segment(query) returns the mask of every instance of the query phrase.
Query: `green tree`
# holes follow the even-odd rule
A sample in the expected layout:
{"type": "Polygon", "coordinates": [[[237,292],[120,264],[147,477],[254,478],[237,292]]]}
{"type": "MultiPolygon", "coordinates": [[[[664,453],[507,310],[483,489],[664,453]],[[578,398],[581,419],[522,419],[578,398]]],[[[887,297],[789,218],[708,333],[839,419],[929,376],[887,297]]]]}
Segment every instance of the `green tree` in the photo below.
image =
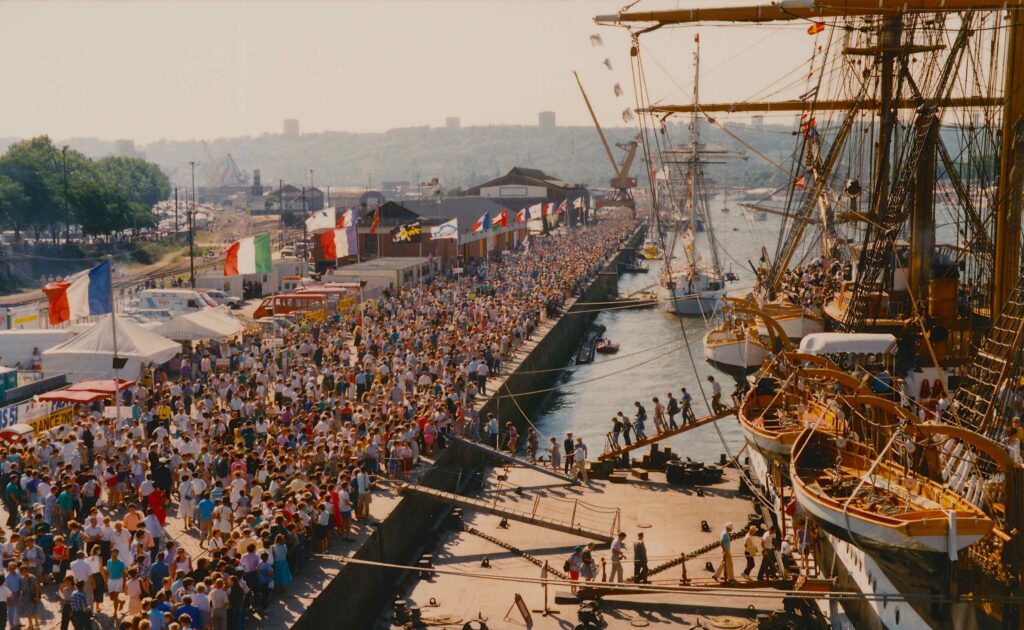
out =
{"type": "Polygon", "coordinates": [[[118,188],[130,202],[142,204],[148,209],[158,202],[168,198],[171,191],[170,181],[158,166],[141,159],[125,157],[106,157],[94,163],[97,174],[109,184],[118,188]]]}
{"type": "Polygon", "coordinates": [[[40,231],[47,230],[55,225],[59,217],[56,208],[63,208],[59,185],[63,174],[60,152],[46,135],[13,144],[0,159],[0,174],[14,181],[21,187],[23,199],[8,210],[8,220],[16,231],[31,229],[38,235],[40,231]]]}
{"type": "Polygon", "coordinates": [[[27,201],[23,188],[18,182],[5,175],[0,175],[0,226],[5,227],[10,227],[14,229],[16,238],[20,238],[20,232],[17,225],[13,220],[13,212],[18,208],[22,207],[27,201]]]}

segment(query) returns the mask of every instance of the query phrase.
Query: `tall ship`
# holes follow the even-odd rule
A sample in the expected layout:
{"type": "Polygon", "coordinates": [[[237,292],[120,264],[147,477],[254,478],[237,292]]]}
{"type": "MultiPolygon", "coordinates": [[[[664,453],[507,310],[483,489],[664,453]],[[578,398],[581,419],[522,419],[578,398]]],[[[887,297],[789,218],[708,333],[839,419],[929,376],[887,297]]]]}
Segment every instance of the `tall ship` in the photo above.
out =
{"type": "Polygon", "coordinates": [[[755,369],[738,410],[751,474],[775,503],[781,523],[793,511],[812,525],[811,545],[820,570],[839,590],[860,594],[823,604],[836,628],[1021,628],[1020,589],[1024,575],[1024,478],[1019,417],[1024,415],[1024,284],[1021,277],[1022,178],[1024,161],[1024,6],[1020,1],[958,0],[806,0],[747,6],[708,4],[662,10],[632,7],[595,21],[630,28],[635,58],[641,54],[638,39],[663,27],[709,23],[800,23],[811,38],[809,59],[791,72],[800,97],[766,102],[651,104],[641,84],[638,108],[652,121],[687,114],[713,121],[719,113],[789,112],[795,117],[793,161],[784,167],[786,200],[775,254],[758,269],[758,288],[725,324],[737,344],[758,335],[764,356],[738,354],[735,360],[755,369]],[[790,336],[765,306],[771,304],[799,335],[790,336]],[[803,328],[811,314],[825,331],[803,328]]]}
{"type": "Polygon", "coordinates": [[[704,168],[706,158],[711,152],[703,146],[700,136],[701,121],[696,114],[699,95],[700,56],[698,36],[694,56],[694,76],[693,101],[695,108],[690,120],[688,146],[678,149],[666,146],[662,158],[662,163],[668,175],[667,182],[669,194],[680,220],[671,226],[658,225],[658,231],[666,237],[665,262],[657,293],[661,309],[681,315],[711,317],[717,312],[726,293],[726,286],[708,200],[707,180],[704,168]],[[700,232],[706,236],[708,258],[704,257],[697,237],[700,232]]]}

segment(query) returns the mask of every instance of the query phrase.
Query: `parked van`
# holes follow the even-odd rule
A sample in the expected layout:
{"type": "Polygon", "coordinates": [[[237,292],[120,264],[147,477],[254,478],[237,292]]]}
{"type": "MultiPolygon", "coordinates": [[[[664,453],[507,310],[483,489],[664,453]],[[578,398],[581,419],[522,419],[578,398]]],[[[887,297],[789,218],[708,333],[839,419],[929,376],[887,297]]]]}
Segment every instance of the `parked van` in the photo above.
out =
{"type": "Polygon", "coordinates": [[[254,319],[284,315],[297,312],[306,313],[316,311],[323,311],[326,301],[324,295],[316,293],[284,293],[264,298],[253,314],[254,319]]]}
{"type": "Polygon", "coordinates": [[[151,289],[138,292],[131,310],[145,310],[158,309],[168,311],[174,315],[216,307],[219,305],[203,292],[195,289],[151,289]]]}
{"type": "Polygon", "coordinates": [[[295,293],[306,294],[314,293],[324,295],[328,309],[335,311],[346,311],[358,303],[360,292],[360,283],[325,283],[323,284],[305,284],[296,289],[295,293]]]}

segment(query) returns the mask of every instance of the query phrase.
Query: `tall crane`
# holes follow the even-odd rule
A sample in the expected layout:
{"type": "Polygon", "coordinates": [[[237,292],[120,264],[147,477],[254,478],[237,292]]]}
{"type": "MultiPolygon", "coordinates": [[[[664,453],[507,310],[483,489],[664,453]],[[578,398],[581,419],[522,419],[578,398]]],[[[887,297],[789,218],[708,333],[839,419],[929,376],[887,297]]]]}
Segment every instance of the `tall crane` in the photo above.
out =
{"type": "Polygon", "coordinates": [[[623,205],[632,209],[635,218],[636,211],[631,189],[636,186],[636,179],[628,177],[639,145],[635,139],[625,143],[616,143],[617,147],[625,151],[625,155],[621,163],[617,163],[583,86],[578,74],[573,72],[586,105],[615,174],[610,183],[611,187],[615,189],[612,199],[623,205]]]}

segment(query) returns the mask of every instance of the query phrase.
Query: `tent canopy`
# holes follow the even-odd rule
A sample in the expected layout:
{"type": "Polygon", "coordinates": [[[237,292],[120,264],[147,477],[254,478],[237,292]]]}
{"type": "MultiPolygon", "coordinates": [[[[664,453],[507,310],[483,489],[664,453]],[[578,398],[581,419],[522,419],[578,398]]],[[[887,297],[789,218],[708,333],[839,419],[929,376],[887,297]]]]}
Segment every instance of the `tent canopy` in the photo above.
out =
{"type": "MultiPolygon", "coordinates": [[[[42,366],[45,373],[65,373],[70,381],[75,382],[93,379],[109,379],[114,376],[113,362],[114,332],[111,322],[112,315],[106,315],[86,331],[42,353],[42,366]]],[[[127,317],[117,316],[114,320],[116,328],[117,356],[128,361],[118,375],[130,379],[138,379],[143,363],[162,364],[181,352],[181,345],[156,333],[147,330],[127,317]]]]}
{"type": "Polygon", "coordinates": [[[55,401],[79,404],[86,404],[94,402],[98,400],[109,398],[111,394],[105,394],[101,392],[81,390],[62,389],[41,394],[37,397],[41,401],[55,401]]]}
{"type": "Polygon", "coordinates": [[[804,336],[801,341],[799,351],[814,355],[818,355],[835,353],[860,354],[865,353],[872,354],[893,352],[897,340],[892,334],[843,333],[827,332],[825,333],[815,333],[804,336]]]}
{"type": "Polygon", "coordinates": [[[179,341],[192,340],[196,341],[213,339],[219,341],[229,338],[242,332],[244,328],[243,324],[229,313],[220,309],[204,309],[204,310],[185,313],[155,327],[153,331],[170,339],[179,341]]]}
{"type": "MultiPolygon", "coordinates": [[[[95,392],[105,394],[109,396],[113,394],[115,390],[115,379],[109,379],[107,380],[94,380],[79,382],[70,386],[67,390],[75,391],[95,392]]],[[[135,382],[134,380],[127,380],[122,378],[117,380],[117,390],[125,390],[132,386],[135,382]]],[[[119,347],[119,355],[121,353],[119,347]]]]}

